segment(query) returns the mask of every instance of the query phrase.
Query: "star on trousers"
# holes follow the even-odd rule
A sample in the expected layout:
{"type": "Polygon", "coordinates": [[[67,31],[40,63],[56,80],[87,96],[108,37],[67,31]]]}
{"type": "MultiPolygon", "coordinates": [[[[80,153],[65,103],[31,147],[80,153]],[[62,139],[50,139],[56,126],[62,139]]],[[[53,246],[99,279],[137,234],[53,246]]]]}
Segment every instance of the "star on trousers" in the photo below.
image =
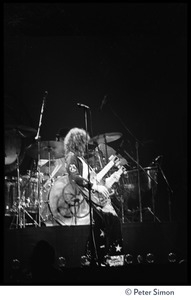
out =
{"type": "Polygon", "coordinates": [[[119,245],[115,246],[116,250],[116,252],[121,252],[122,247],[118,244],[119,245]]]}
{"type": "Polygon", "coordinates": [[[100,237],[103,236],[104,238],[105,234],[104,231],[100,229],[101,233],[100,232],[100,237]]]}

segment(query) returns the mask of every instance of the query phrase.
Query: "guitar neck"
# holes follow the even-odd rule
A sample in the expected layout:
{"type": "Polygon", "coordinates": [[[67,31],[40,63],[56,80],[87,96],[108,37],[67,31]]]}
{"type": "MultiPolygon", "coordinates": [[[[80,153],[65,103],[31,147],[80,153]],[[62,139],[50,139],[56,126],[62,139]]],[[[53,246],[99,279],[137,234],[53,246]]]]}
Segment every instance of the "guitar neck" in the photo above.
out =
{"type": "Polygon", "coordinates": [[[107,188],[110,189],[114,183],[118,181],[116,178],[116,174],[118,176],[125,172],[126,170],[124,166],[121,166],[118,170],[113,173],[108,179],[107,184],[107,188]]]}
{"type": "Polygon", "coordinates": [[[114,160],[117,159],[117,156],[112,156],[112,157],[109,163],[96,175],[96,179],[98,182],[102,180],[102,179],[114,165],[114,160]]]}

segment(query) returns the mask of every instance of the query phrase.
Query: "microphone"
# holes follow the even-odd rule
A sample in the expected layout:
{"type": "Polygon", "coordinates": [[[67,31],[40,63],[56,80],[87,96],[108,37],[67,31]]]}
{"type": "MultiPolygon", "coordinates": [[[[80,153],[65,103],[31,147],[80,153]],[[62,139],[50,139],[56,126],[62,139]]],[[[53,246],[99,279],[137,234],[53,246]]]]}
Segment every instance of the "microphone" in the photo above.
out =
{"type": "Polygon", "coordinates": [[[158,162],[158,160],[162,158],[163,156],[164,155],[160,155],[156,157],[152,162],[152,164],[154,164],[158,162]]]}
{"type": "Polygon", "coordinates": [[[78,103],[77,102],[77,106],[87,108],[85,109],[90,109],[90,107],[84,104],[78,103]]]}
{"type": "Polygon", "coordinates": [[[107,95],[105,95],[101,103],[100,110],[101,112],[103,107],[106,103],[107,101],[107,95]]]}

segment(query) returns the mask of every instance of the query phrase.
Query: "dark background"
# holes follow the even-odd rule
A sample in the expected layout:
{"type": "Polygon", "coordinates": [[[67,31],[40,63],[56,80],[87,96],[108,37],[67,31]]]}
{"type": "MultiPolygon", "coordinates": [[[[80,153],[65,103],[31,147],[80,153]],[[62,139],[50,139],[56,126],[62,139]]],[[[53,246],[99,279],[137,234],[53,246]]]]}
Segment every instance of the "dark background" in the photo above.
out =
{"type": "MultiPolygon", "coordinates": [[[[122,140],[124,149],[136,159],[135,138],[142,142],[139,145],[139,157],[141,166],[148,167],[156,156],[163,155],[161,167],[173,192],[171,196],[173,221],[185,221],[187,217],[187,3],[181,3],[113,3],[103,4],[19,3],[5,3],[4,8],[4,121],[6,126],[10,124],[23,125],[37,130],[38,127],[44,92],[48,91],[45,108],[43,114],[40,134],[43,141],[55,140],[56,134],[60,128],[84,127],[84,110],[77,106],[78,101],[91,107],[92,132],[89,119],[89,130],[92,136],[109,132],[122,132],[122,138],[110,145],[117,148],[122,140]],[[100,109],[104,96],[107,101],[101,111],[100,109]]],[[[168,193],[167,185],[160,171],[157,204],[157,213],[159,218],[165,221],[169,220],[168,193]]],[[[31,159],[26,153],[20,167],[21,174],[25,174],[30,168],[31,159]]],[[[21,140],[24,148],[34,142],[34,135],[21,140]]],[[[16,170],[8,174],[15,176],[16,170]]],[[[134,166],[130,159],[126,156],[127,160],[134,166]]]]}

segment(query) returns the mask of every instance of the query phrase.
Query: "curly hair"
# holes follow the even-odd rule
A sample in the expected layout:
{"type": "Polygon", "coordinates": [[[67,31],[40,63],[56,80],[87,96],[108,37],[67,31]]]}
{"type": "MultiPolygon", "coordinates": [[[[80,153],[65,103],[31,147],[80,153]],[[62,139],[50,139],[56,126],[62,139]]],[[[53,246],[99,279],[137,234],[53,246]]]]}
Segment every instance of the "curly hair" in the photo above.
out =
{"type": "Polygon", "coordinates": [[[84,129],[80,128],[72,128],[67,134],[65,137],[64,142],[64,151],[66,156],[69,152],[74,152],[75,154],[79,156],[83,156],[84,153],[86,148],[86,138],[88,142],[90,140],[90,136],[89,135],[84,129]]]}

